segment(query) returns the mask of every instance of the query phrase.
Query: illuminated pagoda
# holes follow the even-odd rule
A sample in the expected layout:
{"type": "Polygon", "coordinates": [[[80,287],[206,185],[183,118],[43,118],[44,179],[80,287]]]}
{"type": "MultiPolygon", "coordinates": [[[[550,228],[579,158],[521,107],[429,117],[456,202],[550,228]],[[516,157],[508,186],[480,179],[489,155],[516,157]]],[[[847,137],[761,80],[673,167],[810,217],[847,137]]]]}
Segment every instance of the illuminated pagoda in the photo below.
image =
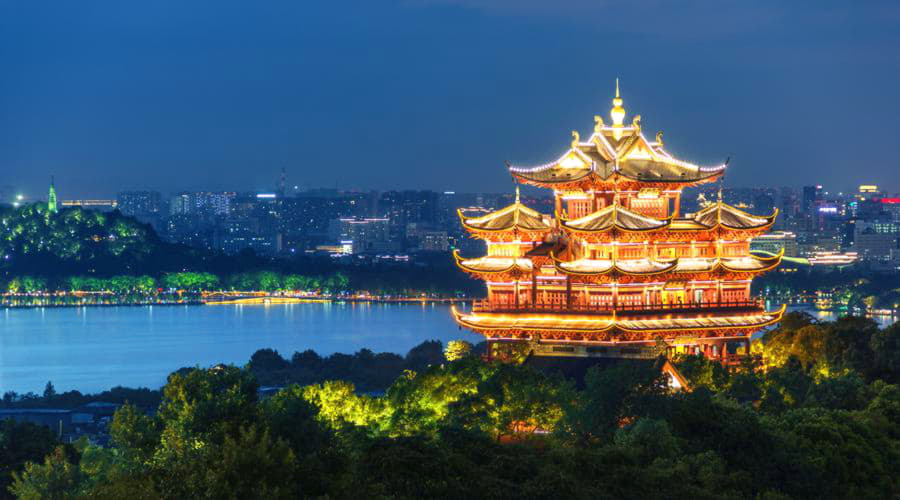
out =
{"type": "Polygon", "coordinates": [[[58,213],[58,203],[57,196],[53,179],[51,176],[51,181],[48,193],[48,202],[47,206],[50,213],[58,213]]]}
{"type": "Polygon", "coordinates": [[[751,334],[778,321],[785,310],[769,311],[751,295],[752,278],[779,265],[781,254],[766,258],[750,255],[750,241],[773,226],[777,212],[767,216],[751,215],[718,199],[695,213],[680,212],[680,198],[683,188],[720,181],[727,165],[701,167],[675,158],[665,149],[661,132],[652,141],[643,136],[640,114],[627,126],[617,81],[610,125],[597,115],[593,134],[585,141],[573,130],[570,148],[555,161],[536,167],[508,166],[516,182],[553,190],[555,201],[555,215],[542,214],[522,204],[517,187],[515,203],[488,215],[470,216],[463,210],[458,213],[464,229],[487,244],[487,255],[474,259],[454,254],[459,268],[487,284],[487,299],[475,301],[470,311],[452,310],[458,323],[486,337],[493,356],[503,352],[504,347],[525,345],[533,356],[648,358],[661,354],[694,353],[732,365],[749,352],[751,334]]]}

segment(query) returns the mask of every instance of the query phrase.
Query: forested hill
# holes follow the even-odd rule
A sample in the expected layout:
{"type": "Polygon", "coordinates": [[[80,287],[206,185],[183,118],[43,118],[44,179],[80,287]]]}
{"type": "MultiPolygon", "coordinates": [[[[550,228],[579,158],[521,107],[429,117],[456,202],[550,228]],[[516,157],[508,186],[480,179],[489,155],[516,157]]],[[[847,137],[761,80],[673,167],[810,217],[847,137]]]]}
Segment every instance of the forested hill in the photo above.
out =
{"type": "Polygon", "coordinates": [[[66,208],[56,213],[49,212],[45,203],[35,203],[16,208],[0,208],[0,253],[3,257],[2,267],[20,272],[32,273],[101,272],[108,270],[112,272],[131,268],[152,259],[163,250],[164,245],[159,239],[152,228],[118,212],[105,213],[77,208],[66,208]]]}
{"type": "MultiPolygon", "coordinates": [[[[95,278],[142,278],[151,277],[162,284],[175,273],[212,273],[214,288],[241,288],[249,278],[255,287],[262,277],[275,277],[276,284],[257,289],[272,290],[283,289],[293,277],[300,276],[313,282],[340,276],[345,285],[344,290],[363,290],[384,294],[478,294],[483,286],[456,269],[449,253],[417,258],[416,265],[351,265],[325,257],[269,258],[247,253],[232,256],[163,242],[150,226],[118,212],[104,213],[72,207],[52,214],[44,203],[35,203],[16,208],[0,207],[0,286],[16,281],[41,284],[34,290],[18,287],[24,291],[73,290],[72,283],[95,278]]],[[[2,291],[12,291],[7,285],[2,291]]]]}

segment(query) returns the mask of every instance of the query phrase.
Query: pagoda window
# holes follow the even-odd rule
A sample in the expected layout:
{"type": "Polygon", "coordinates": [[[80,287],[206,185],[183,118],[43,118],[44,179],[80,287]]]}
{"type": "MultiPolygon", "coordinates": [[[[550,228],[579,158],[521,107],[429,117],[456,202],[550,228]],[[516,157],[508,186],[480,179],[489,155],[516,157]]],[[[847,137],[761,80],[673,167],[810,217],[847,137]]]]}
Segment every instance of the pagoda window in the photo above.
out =
{"type": "Polygon", "coordinates": [[[744,249],[744,245],[740,243],[732,243],[723,245],[723,252],[724,256],[731,257],[739,257],[747,255],[750,251],[744,249]]]}
{"type": "Polygon", "coordinates": [[[592,203],[590,199],[569,199],[567,201],[568,217],[573,219],[585,216],[592,213],[592,203]]]}
{"type": "Polygon", "coordinates": [[[594,259],[603,260],[607,260],[612,259],[613,255],[612,248],[610,247],[594,247],[590,249],[590,258],[594,259]]]}
{"type": "Polygon", "coordinates": [[[676,248],[672,247],[667,247],[663,248],[659,248],[657,258],[660,259],[672,259],[676,258],[677,253],[676,252],[676,248]]]}
{"type": "Polygon", "coordinates": [[[696,256],[703,258],[711,258],[715,256],[715,249],[713,246],[705,245],[706,246],[695,247],[696,256]]]}
{"type": "Polygon", "coordinates": [[[618,253],[619,258],[631,259],[635,259],[643,257],[644,250],[643,246],[621,246],[618,253]]]}
{"type": "Polygon", "coordinates": [[[747,299],[744,288],[734,289],[728,288],[730,289],[723,289],[723,298],[722,296],[724,302],[739,302],[746,301],[747,299]]]}
{"type": "Polygon", "coordinates": [[[640,292],[632,293],[634,292],[624,292],[620,291],[618,296],[618,300],[620,305],[631,306],[638,306],[642,305],[642,297],[640,292]]]}
{"type": "Polygon", "coordinates": [[[659,197],[651,198],[644,198],[641,196],[653,196],[645,194],[643,190],[637,197],[629,199],[629,208],[638,213],[652,218],[662,219],[668,217],[668,199],[659,197]]]}
{"type": "Polygon", "coordinates": [[[521,249],[519,244],[491,244],[487,255],[497,257],[519,257],[521,254],[521,249]]]}

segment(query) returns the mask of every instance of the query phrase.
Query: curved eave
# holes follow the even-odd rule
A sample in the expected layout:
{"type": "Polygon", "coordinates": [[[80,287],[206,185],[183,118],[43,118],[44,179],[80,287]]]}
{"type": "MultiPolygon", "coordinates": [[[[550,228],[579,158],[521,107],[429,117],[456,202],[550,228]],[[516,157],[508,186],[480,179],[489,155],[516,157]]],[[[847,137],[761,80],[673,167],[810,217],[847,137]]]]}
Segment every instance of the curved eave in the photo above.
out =
{"type": "Polygon", "coordinates": [[[732,226],[720,222],[718,225],[730,230],[745,231],[751,231],[764,230],[770,228],[774,223],[779,212],[778,208],[775,208],[772,214],[766,217],[753,216],[739,209],[734,209],[739,211],[743,215],[754,218],[761,218],[766,219],[766,223],[759,225],[746,227],[732,226]]]}
{"type": "Polygon", "coordinates": [[[609,232],[614,229],[625,232],[636,233],[646,233],[656,231],[664,230],[670,227],[673,220],[674,215],[670,216],[665,219],[653,219],[665,223],[662,225],[654,227],[637,229],[624,227],[616,221],[612,225],[599,229],[587,229],[571,227],[567,224],[572,220],[564,217],[557,211],[554,215],[563,229],[575,233],[589,234],[609,232]]]}
{"type": "Polygon", "coordinates": [[[551,229],[550,225],[542,229],[534,229],[521,227],[517,224],[513,224],[502,228],[485,228],[473,225],[466,222],[466,218],[461,209],[457,209],[457,213],[461,224],[464,228],[474,233],[499,233],[513,231],[517,231],[521,233],[535,233],[540,234],[549,232],[551,229]]]}
{"type": "Polygon", "coordinates": [[[643,272],[628,271],[624,270],[616,265],[615,266],[616,271],[624,275],[637,276],[650,276],[662,274],[670,272],[677,268],[678,259],[674,259],[674,260],[668,263],[668,267],[661,269],[643,272]]]}
{"type": "Polygon", "coordinates": [[[476,331],[523,330],[558,331],[576,333],[600,333],[612,330],[634,333],[646,333],[682,331],[746,330],[763,328],[776,323],[781,320],[786,309],[786,304],[776,311],[759,313],[760,321],[742,324],[695,325],[687,323],[704,318],[674,318],[666,320],[676,322],[672,326],[658,327],[642,327],[628,326],[629,324],[647,320],[618,319],[614,317],[607,319],[597,318],[599,325],[595,328],[589,328],[573,323],[578,322],[590,322],[591,320],[578,319],[572,318],[567,321],[573,326],[563,326],[558,324],[567,322],[566,315],[552,316],[552,321],[542,325],[520,325],[515,323],[522,320],[513,315],[509,316],[509,323],[500,325],[491,325],[479,324],[465,319],[469,314],[463,313],[457,310],[456,305],[451,308],[454,319],[458,324],[476,331]],[[676,323],[679,319],[686,323],[680,325],[676,323]]]}
{"type": "Polygon", "coordinates": [[[454,249],[453,254],[457,266],[464,271],[474,274],[497,274],[508,273],[513,271],[530,272],[531,270],[519,267],[514,257],[513,259],[513,263],[507,268],[496,270],[485,270],[465,265],[463,261],[470,260],[460,256],[458,249],[454,249]]]}
{"type": "Polygon", "coordinates": [[[607,320],[604,325],[597,328],[569,327],[542,326],[538,327],[521,326],[517,325],[503,326],[492,326],[475,324],[464,319],[467,314],[457,310],[456,306],[452,306],[451,311],[457,324],[471,329],[477,331],[504,330],[531,330],[554,331],[581,333],[600,333],[608,331],[612,329],[616,326],[615,320],[607,320]]]}
{"type": "Polygon", "coordinates": [[[701,171],[700,172],[703,176],[687,178],[653,178],[630,175],[620,171],[618,172],[618,176],[638,182],[651,183],[661,183],[674,184],[681,183],[688,184],[708,182],[724,174],[724,169],[705,173],[701,171]]]}
{"type": "MultiPolygon", "coordinates": [[[[779,212],[779,208],[774,208],[773,212],[768,216],[763,217],[750,214],[735,207],[729,207],[745,217],[755,219],[765,219],[764,223],[754,226],[734,226],[721,222],[721,214],[717,218],[717,224],[707,225],[697,219],[696,215],[694,219],[690,219],[704,227],[702,228],[696,228],[684,229],[685,231],[700,230],[713,230],[722,228],[734,231],[756,231],[769,229],[775,222],[779,212]]],[[[716,209],[722,211],[721,206],[716,209]]]]}
{"type": "Polygon", "coordinates": [[[592,172],[590,169],[585,169],[584,173],[580,176],[574,177],[555,179],[544,179],[531,177],[527,174],[534,172],[518,172],[510,170],[511,175],[522,182],[537,185],[554,185],[572,183],[577,183],[591,176],[592,172]]]}
{"type": "Polygon", "coordinates": [[[728,271],[738,273],[763,273],[771,270],[779,266],[782,260],[784,252],[784,248],[782,248],[779,253],[771,257],[762,257],[752,256],[756,261],[766,264],[760,268],[749,269],[736,267],[731,267],[720,260],[719,266],[728,271]]]}
{"type": "Polygon", "coordinates": [[[598,276],[608,274],[615,270],[615,266],[613,265],[606,269],[601,271],[577,271],[565,268],[560,265],[568,262],[564,262],[557,260],[554,256],[553,260],[555,269],[560,272],[568,275],[579,276],[598,276]]]}
{"type": "MultiPolygon", "coordinates": [[[[753,329],[764,328],[780,321],[786,309],[786,304],[783,304],[779,310],[770,312],[766,311],[759,315],[770,318],[756,323],[746,324],[724,325],[691,326],[687,325],[679,326],[674,326],[670,328],[630,328],[622,324],[616,324],[616,328],[628,332],[658,332],[683,330],[700,331],[704,331],[728,329],[753,329]]],[[[693,318],[684,318],[688,320],[693,318]]]]}
{"type": "Polygon", "coordinates": [[[577,276],[597,276],[615,273],[632,276],[652,276],[667,273],[673,271],[677,266],[677,259],[669,263],[668,267],[661,269],[644,272],[640,272],[630,271],[623,269],[614,261],[610,267],[602,271],[578,271],[562,267],[562,264],[572,263],[577,261],[564,262],[551,255],[554,262],[554,267],[559,271],[565,274],[577,276]]]}
{"type": "Polygon", "coordinates": [[[639,229],[627,228],[618,224],[614,224],[605,228],[599,229],[589,229],[575,228],[568,225],[565,221],[561,221],[560,225],[566,230],[573,233],[590,234],[603,233],[608,232],[614,229],[619,231],[631,233],[646,233],[663,230],[669,227],[670,222],[663,226],[639,229]]]}

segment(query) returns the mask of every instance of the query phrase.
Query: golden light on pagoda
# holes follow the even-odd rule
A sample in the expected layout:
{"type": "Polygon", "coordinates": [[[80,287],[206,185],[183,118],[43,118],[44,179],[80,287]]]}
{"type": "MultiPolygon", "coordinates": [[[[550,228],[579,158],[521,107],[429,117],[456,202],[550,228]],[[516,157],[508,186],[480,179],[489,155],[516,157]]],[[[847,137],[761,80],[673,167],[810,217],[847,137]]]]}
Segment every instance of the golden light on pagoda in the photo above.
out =
{"type": "Polygon", "coordinates": [[[775,268],[783,257],[758,258],[749,253],[750,240],[770,228],[777,214],[754,216],[719,200],[686,217],[678,209],[683,188],[715,182],[724,174],[725,165],[705,167],[679,160],[665,150],[660,133],[652,143],[641,134],[640,114],[635,116],[631,127],[624,127],[625,113],[617,79],[610,126],[596,115],[593,136],[583,144],[575,131],[568,150],[555,161],[535,167],[509,165],[515,181],[554,191],[556,218],[538,212],[522,204],[517,190],[514,204],[488,214],[459,214],[464,229],[487,243],[488,255],[472,259],[455,254],[459,268],[487,284],[487,298],[474,303],[471,312],[453,311],[458,323],[485,336],[489,344],[500,342],[527,342],[535,356],[576,356],[645,357],[659,355],[660,341],[678,346],[681,352],[693,352],[728,363],[737,362],[735,344],[748,353],[751,333],[780,319],[784,309],[768,312],[750,294],[752,277],[775,268]]]}
{"type": "Polygon", "coordinates": [[[626,113],[623,107],[623,100],[620,95],[618,77],[616,80],[616,95],[612,102],[613,103],[613,107],[610,112],[613,123],[613,130],[614,128],[613,136],[618,140],[620,140],[622,136],[622,131],[624,119],[626,113]]]}

